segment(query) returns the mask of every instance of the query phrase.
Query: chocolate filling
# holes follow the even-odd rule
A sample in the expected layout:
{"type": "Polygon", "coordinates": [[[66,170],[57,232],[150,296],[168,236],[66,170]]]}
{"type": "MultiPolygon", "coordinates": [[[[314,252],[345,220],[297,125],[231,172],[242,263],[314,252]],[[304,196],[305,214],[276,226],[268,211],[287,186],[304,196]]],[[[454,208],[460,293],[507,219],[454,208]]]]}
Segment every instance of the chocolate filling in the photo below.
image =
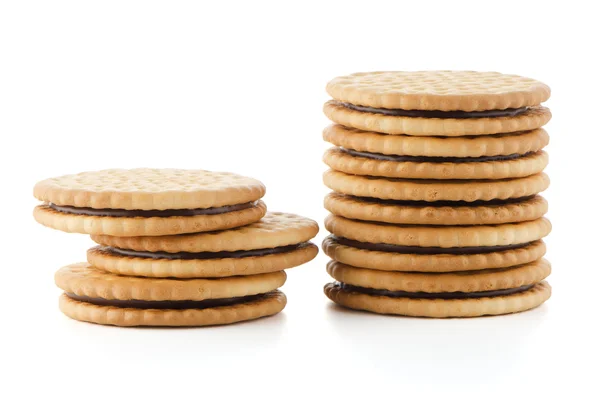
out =
{"type": "Polygon", "coordinates": [[[352,156],[386,161],[407,162],[451,163],[470,163],[479,162],[502,161],[512,160],[522,158],[534,153],[530,152],[523,154],[516,154],[496,156],[468,157],[463,158],[461,157],[436,157],[414,156],[387,155],[376,153],[363,152],[355,151],[350,149],[340,148],[341,151],[352,156]]]}
{"type": "Polygon", "coordinates": [[[394,200],[388,200],[366,197],[348,196],[355,200],[367,203],[374,203],[386,205],[393,205],[417,207],[443,207],[447,206],[458,207],[464,206],[466,207],[502,205],[513,204],[523,202],[532,199],[536,195],[529,195],[531,196],[501,200],[503,199],[495,199],[487,201],[477,200],[472,202],[462,201],[442,201],[444,200],[430,202],[424,201],[394,200]]]}
{"type": "Polygon", "coordinates": [[[359,249],[396,253],[407,254],[436,255],[441,254],[463,255],[482,254],[494,252],[498,252],[525,247],[531,242],[500,246],[461,247],[444,248],[438,247],[401,246],[383,243],[374,243],[362,242],[333,235],[329,237],[336,243],[359,249]]]}
{"type": "Polygon", "coordinates": [[[122,308],[147,309],[175,309],[179,310],[192,309],[202,309],[239,304],[258,299],[265,294],[230,298],[214,299],[210,299],[199,301],[186,300],[178,301],[154,301],[132,300],[119,300],[82,296],[71,293],[64,293],[69,297],[77,301],[102,306],[110,306],[122,308]]]}
{"type": "Polygon", "coordinates": [[[444,111],[432,110],[434,111],[416,110],[390,109],[378,108],[357,105],[341,102],[337,102],[345,107],[356,111],[381,114],[392,116],[417,117],[428,118],[440,118],[445,119],[449,118],[456,119],[481,118],[506,117],[512,117],[517,116],[527,111],[528,107],[513,108],[498,110],[476,111],[471,112],[461,111],[444,111]]]}
{"type": "Polygon", "coordinates": [[[109,253],[143,258],[176,260],[207,259],[236,258],[243,258],[253,256],[263,256],[272,254],[276,254],[288,252],[305,247],[312,243],[305,243],[279,247],[241,251],[200,252],[196,253],[184,252],[170,253],[161,251],[157,252],[137,251],[112,247],[104,247],[103,249],[109,253]]]}
{"type": "Polygon", "coordinates": [[[335,282],[336,286],[348,292],[354,292],[377,296],[384,296],[398,298],[429,299],[464,299],[473,298],[496,297],[519,293],[531,289],[534,285],[528,285],[514,288],[488,291],[466,292],[443,292],[435,293],[419,292],[393,291],[367,288],[350,285],[345,283],[335,282]]]}
{"type": "Polygon", "coordinates": [[[85,207],[61,206],[50,203],[48,204],[50,208],[63,213],[78,215],[98,216],[121,217],[166,217],[185,216],[208,215],[215,215],[248,209],[256,206],[258,202],[251,202],[249,203],[239,204],[227,206],[202,209],[145,210],[104,209],[97,209],[85,207]]]}

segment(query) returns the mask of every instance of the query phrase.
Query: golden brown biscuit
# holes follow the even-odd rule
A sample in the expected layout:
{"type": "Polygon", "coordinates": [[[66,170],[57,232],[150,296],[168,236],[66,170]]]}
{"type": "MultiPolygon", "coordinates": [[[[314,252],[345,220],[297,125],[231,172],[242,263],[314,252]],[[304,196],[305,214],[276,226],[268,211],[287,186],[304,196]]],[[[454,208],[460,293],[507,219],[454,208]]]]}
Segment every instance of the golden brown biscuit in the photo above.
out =
{"type": "Polygon", "coordinates": [[[500,268],[519,265],[541,259],[546,252],[546,247],[541,239],[521,247],[476,254],[423,254],[390,252],[362,249],[346,245],[340,242],[333,236],[329,236],[323,242],[322,247],[326,255],[337,261],[357,267],[390,271],[421,272],[448,272],[500,268]]]}
{"type": "Polygon", "coordinates": [[[548,165],[548,154],[543,151],[522,155],[492,157],[490,161],[473,161],[477,159],[462,159],[456,158],[438,161],[437,158],[427,158],[407,156],[393,156],[353,151],[341,148],[331,148],[324,153],[323,162],[333,169],[347,174],[393,178],[444,180],[503,179],[524,177],[540,173],[548,165]]]}
{"type": "Polygon", "coordinates": [[[428,226],[384,224],[352,220],[330,214],[325,220],[325,228],[334,235],[355,241],[374,244],[384,244],[405,247],[437,247],[442,248],[465,247],[501,247],[527,243],[538,240],[548,235],[551,230],[551,223],[545,218],[540,218],[532,221],[495,225],[455,226],[428,226]]]}
{"type": "Polygon", "coordinates": [[[324,205],[327,210],[336,215],[351,219],[378,222],[401,224],[445,225],[474,225],[512,223],[533,220],[541,217],[548,211],[548,203],[544,198],[538,195],[521,199],[498,201],[468,203],[464,202],[431,202],[393,201],[355,197],[335,193],[331,193],[325,197],[324,205]]]}
{"type": "Polygon", "coordinates": [[[79,263],[60,268],[55,275],[56,285],[67,293],[92,298],[97,298],[126,301],[130,300],[151,301],[196,301],[237,297],[256,295],[272,291],[280,287],[285,283],[286,275],[284,271],[256,275],[210,279],[162,279],[124,276],[108,273],[93,267],[86,263],[79,263]]]}
{"type": "Polygon", "coordinates": [[[266,205],[260,200],[245,208],[212,215],[169,216],[165,217],[131,217],[97,216],[64,213],[56,210],[47,205],[40,205],[34,208],[34,217],[37,222],[47,227],[71,233],[96,234],[119,236],[155,236],[172,235],[229,229],[249,224],[259,220],[267,213],[266,205]]]}
{"type": "Polygon", "coordinates": [[[335,100],[377,108],[453,111],[457,110],[466,112],[525,107],[538,105],[550,98],[550,89],[547,85],[530,78],[493,72],[461,71],[384,71],[376,72],[356,73],[335,78],[327,84],[327,91],[335,100]]]}
{"type": "Polygon", "coordinates": [[[313,243],[303,243],[280,252],[270,253],[260,253],[253,255],[239,257],[235,256],[199,259],[171,259],[162,255],[158,258],[134,256],[120,253],[109,247],[97,246],[87,251],[87,261],[96,268],[109,272],[117,274],[135,276],[164,278],[168,277],[179,278],[200,278],[223,277],[268,273],[295,267],[310,261],[317,255],[318,249],[313,243]]]}
{"type": "Polygon", "coordinates": [[[319,230],[316,222],[307,218],[292,214],[277,212],[269,212],[259,221],[249,225],[234,229],[214,232],[191,234],[176,236],[128,237],[121,237],[97,235],[93,235],[92,239],[98,244],[139,251],[147,251],[151,252],[162,251],[171,253],[180,252],[203,252],[240,251],[278,247],[296,244],[307,241],[314,237],[319,230]]]}
{"type": "Polygon", "coordinates": [[[451,180],[438,181],[434,180],[394,179],[388,178],[350,175],[334,170],[328,170],[323,175],[323,180],[325,185],[336,192],[348,195],[363,197],[370,197],[389,200],[436,201],[471,201],[484,200],[507,199],[525,197],[537,194],[545,190],[550,184],[548,176],[543,173],[532,175],[527,177],[502,180],[477,180],[473,181],[451,180]]]}
{"type": "Polygon", "coordinates": [[[550,285],[544,281],[524,291],[502,296],[479,298],[447,299],[423,299],[403,298],[366,294],[344,288],[338,283],[329,283],[324,287],[325,294],[334,302],[352,309],[368,311],[383,314],[392,314],[408,316],[444,318],[451,317],[476,317],[490,315],[498,315],[525,311],[537,307],[549,299],[551,292],[550,285]]]}
{"type": "Polygon", "coordinates": [[[354,267],[335,261],[330,261],[327,265],[327,272],[336,280],[343,283],[366,288],[393,291],[420,292],[432,293],[445,292],[471,292],[500,290],[517,288],[538,283],[550,275],[551,269],[550,263],[545,258],[525,264],[506,268],[440,273],[392,272],[354,267]]]}
{"type": "Polygon", "coordinates": [[[532,107],[523,113],[510,117],[483,117],[463,119],[447,118],[434,118],[399,116],[371,113],[350,109],[336,101],[330,101],[325,104],[323,109],[326,116],[332,121],[347,127],[393,135],[408,135],[421,137],[430,136],[458,137],[467,136],[500,134],[531,130],[542,127],[548,123],[552,116],[548,108],[541,106],[532,107]]]}
{"type": "Polygon", "coordinates": [[[323,139],[337,146],[361,152],[379,153],[393,155],[439,157],[483,157],[530,153],[539,151],[549,144],[549,135],[544,129],[540,128],[534,130],[503,134],[477,136],[449,137],[393,135],[365,131],[347,127],[337,124],[332,124],[323,130],[323,139]]]}
{"type": "Polygon", "coordinates": [[[59,304],[60,310],[69,317],[76,320],[106,325],[127,326],[159,326],[163,327],[188,326],[200,326],[221,325],[256,319],[273,315],[282,311],[286,304],[286,297],[282,292],[277,290],[248,299],[240,303],[201,309],[149,309],[125,308],[87,303],[73,299],[64,294],[60,297],[59,304]]]}

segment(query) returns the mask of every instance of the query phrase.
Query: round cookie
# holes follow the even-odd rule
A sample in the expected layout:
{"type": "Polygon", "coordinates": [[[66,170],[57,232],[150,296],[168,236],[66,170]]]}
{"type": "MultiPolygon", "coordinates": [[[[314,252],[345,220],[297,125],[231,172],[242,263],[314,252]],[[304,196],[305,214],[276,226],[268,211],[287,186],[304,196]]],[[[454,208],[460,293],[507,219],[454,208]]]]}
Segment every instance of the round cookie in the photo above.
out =
{"type": "MultiPolygon", "coordinates": [[[[248,204],[243,209],[228,211],[227,208],[238,208],[237,206],[219,207],[227,212],[211,215],[140,216],[132,217],[128,216],[124,217],[75,214],[59,211],[46,204],[35,207],[33,215],[37,222],[45,226],[70,233],[99,234],[118,236],[156,236],[180,234],[227,229],[243,226],[257,221],[264,216],[267,210],[263,201],[259,200],[248,204]]],[[[186,212],[182,210],[175,213],[186,212]]]]}
{"type": "Polygon", "coordinates": [[[542,127],[535,130],[485,136],[445,137],[439,137],[427,136],[419,137],[404,135],[389,135],[350,128],[337,124],[332,124],[324,129],[323,134],[324,140],[337,146],[361,152],[378,153],[388,155],[411,156],[472,158],[510,155],[515,154],[524,154],[541,150],[549,144],[549,135],[542,127]]]}
{"type": "Polygon", "coordinates": [[[324,286],[324,291],[327,297],[336,303],[353,309],[373,312],[383,314],[392,314],[408,316],[441,318],[456,317],[474,317],[490,315],[498,315],[525,311],[539,306],[551,297],[551,287],[547,282],[543,281],[526,290],[502,296],[453,299],[419,299],[403,297],[394,297],[364,293],[337,283],[330,283],[324,286]]]}
{"type": "Polygon", "coordinates": [[[259,199],[265,194],[265,186],[258,180],[230,173],[195,170],[160,169],[111,169],[52,178],[36,183],[33,196],[46,203],[35,208],[34,216],[37,221],[46,226],[69,232],[123,236],[166,235],[218,230],[237,227],[257,221],[266,213],[266,207],[259,199]]]}
{"type": "Polygon", "coordinates": [[[167,252],[140,250],[135,251],[150,240],[166,241],[166,238],[127,240],[102,236],[93,236],[95,240],[119,247],[98,246],[88,250],[87,258],[89,263],[95,267],[112,273],[135,276],[154,277],[199,278],[224,277],[272,272],[294,267],[312,260],[318,254],[318,248],[307,241],[316,235],[318,228],[316,223],[308,219],[289,214],[269,213],[259,222],[233,230],[186,236],[170,237],[170,248],[177,249],[177,240],[185,240],[186,247],[193,252],[167,252]],[[219,244],[216,252],[211,243],[219,244]],[[246,248],[240,248],[244,243],[246,248]],[[224,241],[226,245],[220,245],[224,241]]]}
{"type": "Polygon", "coordinates": [[[474,253],[489,252],[485,247],[507,247],[529,243],[547,236],[551,230],[551,223],[545,218],[540,218],[532,221],[495,225],[455,226],[431,226],[383,224],[352,220],[330,214],[325,220],[325,227],[328,231],[336,236],[357,242],[359,248],[365,247],[365,243],[379,245],[373,249],[404,251],[408,253],[418,253],[422,251],[426,253],[444,253],[445,248],[468,247],[477,247],[479,250],[452,250],[447,253],[462,253],[461,251],[474,253]],[[427,247],[435,247],[440,249],[432,249],[427,247]],[[419,250],[418,247],[427,249],[419,250]],[[385,247],[389,244],[393,247],[385,247]]]}
{"type": "Polygon", "coordinates": [[[483,158],[479,162],[472,158],[436,158],[388,155],[360,152],[342,148],[330,148],[324,153],[323,162],[333,169],[347,174],[394,178],[445,180],[464,179],[502,179],[524,177],[538,173],[544,170],[548,163],[548,154],[543,151],[521,155],[502,156],[483,158]]]}
{"type": "Polygon", "coordinates": [[[547,100],[550,96],[550,89],[547,85],[530,78],[493,72],[461,71],[384,71],[378,72],[356,73],[335,78],[327,84],[327,92],[336,100],[353,104],[377,108],[416,110],[463,111],[467,112],[535,106],[547,100]]]}
{"type": "Polygon", "coordinates": [[[455,180],[439,181],[433,180],[389,179],[378,177],[351,175],[333,170],[327,170],[323,175],[323,180],[325,185],[336,192],[354,196],[377,198],[387,200],[436,201],[444,200],[451,201],[471,201],[519,198],[537,194],[545,190],[550,182],[547,174],[541,173],[526,177],[502,180],[485,180],[465,181],[455,180]]]}
{"type": "Polygon", "coordinates": [[[76,300],[65,294],[60,295],[59,308],[67,316],[75,320],[105,325],[112,325],[125,327],[132,326],[188,327],[193,326],[202,326],[223,325],[256,319],[273,315],[282,311],[286,305],[287,300],[285,295],[280,291],[276,290],[236,304],[198,309],[150,309],[128,308],[93,304],[76,300]]]}
{"type": "Polygon", "coordinates": [[[543,257],[546,252],[546,247],[543,241],[539,240],[517,248],[512,248],[484,253],[470,254],[443,254],[405,253],[382,251],[363,249],[343,244],[343,240],[331,235],[325,238],[322,244],[323,252],[334,260],[356,267],[388,271],[419,272],[452,272],[510,267],[535,261],[543,257]]]}
{"type": "Polygon", "coordinates": [[[186,280],[142,278],[115,275],[96,269],[85,263],[80,263],[64,267],[55,274],[55,283],[66,292],[60,298],[60,308],[67,316],[82,321],[125,326],[180,326],[224,324],[252,319],[277,313],[282,310],[286,302],[285,296],[275,289],[284,284],[286,276],[284,271],[257,275],[216,279],[190,279],[186,280]]]}
{"type": "Polygon", "coordinates": [[[315,221],[293,214],[278,212],[269,212],[259,221],[244,227],[216,232],[190,234],[178,236],[122,237],[95,235],[91,236],[95,243],[129,250],[155,252],[159,251],[171,253],[184,252],[194,253],[201,252],[242,251],[289,246],[295,244],[299,241],[308,241],[318,233],[319,228],[315,221]],[[251,233],[252,239],[248,238],[251,233]]]}
{"type": "Polygon", "coordinates": [[[507,268],[456,272],[438,273],[393,272],[359,268],[351,266],[335,261],[330,261],[327,265],[327,272],[336,280],[342,283],[365,288],[391,291],[422,292],[428,293],[459,292],[469,293],[473,292],[502,290],[513,289],[536,284],[550,275],[551,270],[550,263],[544,259],[521,265],[507,268]]]}
{"type": "Polygon", "coordinates": [[[349,196],[331,192],[324,200],[324,207],[333,214],[346,218],[366,221],[396,224],[449,225],[478,225],[511,223],[532,220],[542,217],[548,211],[548,203],[544,198],[538,195],[517,199],[501,201],[465,202],[446,202],[390,201],[349,196]]]}
{"type": "Polygon", "coordinates": [[[530,107],[524,112],[512,117],[484,117],[463,119],[451,118],[433,118],[385,115],[350,109],[336,101],[330,101],[324,104],[323,112],[332,121],[347,127],[393,135],[407,135],[420,137],[431,136],[458,137],[466,136],[489,135],[532,130],[542,127],[548,123],[552,116],[548,108],[541,106],[530,107]]]}
{"type": "Polygon", "coordinates": [[[161,278],[202,278],[225,277],[266,273],[292,268],[308,262],[316,257],[318,250],[317,246],[308,242],[284,247],[280,250],[258,250],[250,251],[222,252],[222,256],[213,257],[209,254],[204,253],[204,257],[194,258],[194,255],[181,255],[176,254],[172,257],[167,253],[160,254],[156,257],[152,257],[149,252],[141,252],[144,256],[136,256],[140,252],[130,251],[124,253],[111,247],[97,246],[87,250],[87,261],[96,268],[116,274],[135,276],[161,278]]]}
{"type": "Polygon", "coordinates": [[[256,295],[272,291],[282,286],[286,280],[286,275],[284,271],[254,275],[213,279],[163,279],[123,276],[106,272],[95,268],[86,263],[78,263],[60,268],[55,274],[55,284],[67,293],[90,298],[98,298],[125,301],[131,300],[148,301],[199,301],[213,299],[231,298],[256,295]]]}

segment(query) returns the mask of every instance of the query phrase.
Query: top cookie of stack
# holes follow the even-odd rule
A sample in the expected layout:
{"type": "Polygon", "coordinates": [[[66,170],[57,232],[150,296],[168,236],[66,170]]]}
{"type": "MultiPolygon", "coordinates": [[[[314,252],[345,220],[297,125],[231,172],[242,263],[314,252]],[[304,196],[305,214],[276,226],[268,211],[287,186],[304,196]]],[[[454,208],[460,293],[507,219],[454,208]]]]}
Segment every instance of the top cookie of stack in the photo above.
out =
{"type": "Polygon", "coordinates": [[[549,178],[542,172],[549,161],[543,149],[550,140],[543,127],[551,118],[550,110],[539,105],[550,97],[550,87],[534,79],[491,72],[453,71],[358,73],[333,79],[326,87],[333,99],[324,105],[325,116],[336,123],[324,129],[323,138],[336,146],[325,153],[324,161],[331,169],[324,174],[324,183],[335,192],[325,197],[325,206],[331,213],[324,226],[333,234],[324,241],[324,250],[333,259],[327,269],[339,283],[326,285],[326,293],[332,300],[353,308],[389,313],[438,317],[496,314],[524,310],[538,305],[549,297],[549,287],[541,281],[549,274],[549,265],[542,259],[545,249],[540,239],[550,232],[550,224],[543,216],[547,210],[547,202],[537,194],[549,187],[549,178]],[[524,283],[525,265],[534,267],[536,276],[524,283]]]}
{"type": "Polygon", "coordinates": [[[36,184],[34,188],[34,196],[45,203],[34,208],[34,216],[37,221],[46,226],[68,232],[118,236],[159,236],[221,230],[246,225],[260,220],[266,214],[266,206],[261,200],[266,190],[263,184],[255,179],[231,173],[198,170],[158,169],[113,169],[94,172],[87,172],[47,179],[36,184]]]}

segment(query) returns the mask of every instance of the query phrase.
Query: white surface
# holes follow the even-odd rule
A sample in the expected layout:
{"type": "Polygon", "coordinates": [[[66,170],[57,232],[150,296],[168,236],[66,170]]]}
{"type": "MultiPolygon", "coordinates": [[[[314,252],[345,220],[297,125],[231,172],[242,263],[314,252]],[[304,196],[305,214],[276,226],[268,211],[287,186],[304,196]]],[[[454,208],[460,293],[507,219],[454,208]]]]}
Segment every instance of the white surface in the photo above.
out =
{"type": "Polygon", "coordinates": [[[68,395],[258,395],[323,393],[367,396],[384,392],[390,395],[519,395],[582,390],[593,396],[597,391],[598,241],[598,99],[597,22],[594,11],[575,1],[563,2],[441,2],[426,5],[419,2],[296,4],[249,2],[237,5],[214,2],[120,2],[17,1],[0,3],[0,120],[2,176],[2,347],[0,352],[4,366],[0,395],[24,395],[35,392],[68,395]],[[284,289],[290,302],[282,315],[236,326],[177,330],[111,328],[70,321],[58,311],[52,273],[60,266],[85,259],[85,250],[92,245],[88,237],[43,228],[32,220],[32,187],[37,180],[61,174],[112,167],[177,167],[235,171],[261,179],[268,187],[266,201],[270,209],[296,212],[320,221],[326,216],[321,203],[326,191],[321,182],[322,130],[328,123],[321,111],[328,79],[356,71],[452,69],[495,70],[538,78],[553,87],[550,106],[555,116],[547,128],[551,136],[549,173],[553,185],[547,193],[554,230],[547,240],[552,268],[553,297],[543,308],[519,315],[468,320],[429,320],[378,316],[337,309],[321,293],[328,279],[324,254],[305,266],[291,271],[284,289]]]}

